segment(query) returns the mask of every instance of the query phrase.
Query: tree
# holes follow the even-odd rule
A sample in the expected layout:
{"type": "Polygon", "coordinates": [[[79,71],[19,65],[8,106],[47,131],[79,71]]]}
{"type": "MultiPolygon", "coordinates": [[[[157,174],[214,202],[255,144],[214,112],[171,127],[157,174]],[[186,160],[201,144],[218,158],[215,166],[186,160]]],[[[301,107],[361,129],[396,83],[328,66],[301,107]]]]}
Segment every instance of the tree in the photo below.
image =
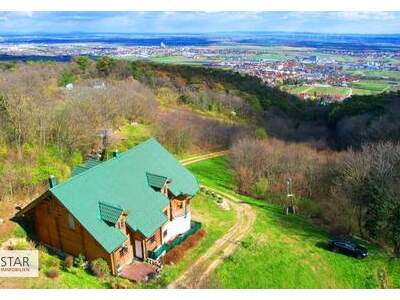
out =
{"type": "Polygon", "coordinates": [[[384,143],[368,144],[363,146],[359,152],[350,151],[344,161],[340,176],[336,186],[340,194],[346,196],[358,212],[360,230],[364,227],[369,237],[391,244],[393,247],[393,252],[396,257],[400,257],[400,145],[389,142],[384,143]]]}
{"type": "Polygon", "coordinates": [[[59,86],[63,87],[67,85],[75,82],[76,78],[75,76],[70,70],[66,69],[64,70],[63,70],[58,80],[58,86],[59,86]]]}
{"type": "Polygon", "coordinates": [[[363,235],[364,221],[366,206],[366,200],[368,196],[368,181],[371,170],[371,158],[368,151],[360,152],[356,152],[350,149],[344,156],[343,158],[341,171],[339,175],[339,180],[338,184],[341,188],[340,196],[348,200],[356,210],[358,229],[361,235],[363,235]]]}
{"type": "Polygon", "coordinates": [[[75,60],[79,67],[82,72],[86,72],[88,66],[90,62],[90,60],[88,56],[78,56],[75,60]]]}
{"type": "Polygon", "coordinates": [[[108,56],[103,56],[97,61],[96,66],[96,67],[98,71],[101,75],[106,76],[110,74],[112,70],[115,63],[114,59],[108,56]]]}

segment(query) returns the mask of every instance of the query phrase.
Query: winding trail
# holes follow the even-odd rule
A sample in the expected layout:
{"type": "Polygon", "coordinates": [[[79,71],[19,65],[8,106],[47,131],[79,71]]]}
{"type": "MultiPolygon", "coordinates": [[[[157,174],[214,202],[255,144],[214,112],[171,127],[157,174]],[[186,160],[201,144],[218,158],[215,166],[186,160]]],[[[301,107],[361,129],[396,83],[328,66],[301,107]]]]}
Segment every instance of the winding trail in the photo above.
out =
{"type": "MultiPolygon", "coordinates": [[[[212,272],[216,269],[218,265],[222,263],[225,257],[231,255],[238,246],[243,238],[247,235],[255,221],[256,215],[252,207],[233,196],[210,187],[202,185],[206,188],[225,198],[229,203],[231,208],[235,210],[237,217],[236,223],[228,230],[226,234],[215,242],[207,251],[207,252],[195,261],[184,273],[168,286],[168,288],[203,288],[207,287],[208,279],[212,272]]],[[[181,161],[183,165],[186,165],[203,160],[226,155],[228,151],[221,151],[204,155],[200,155],[186,160],[181,161]]]]}
{"type": "Polygon", "coordinates": [[[228,150],[224,150],[222,151],[215,152],[199,155],[197,155],[180,161],[184,166],[204,160],[213,158],[227,155],[228,154],[228,150]]]}

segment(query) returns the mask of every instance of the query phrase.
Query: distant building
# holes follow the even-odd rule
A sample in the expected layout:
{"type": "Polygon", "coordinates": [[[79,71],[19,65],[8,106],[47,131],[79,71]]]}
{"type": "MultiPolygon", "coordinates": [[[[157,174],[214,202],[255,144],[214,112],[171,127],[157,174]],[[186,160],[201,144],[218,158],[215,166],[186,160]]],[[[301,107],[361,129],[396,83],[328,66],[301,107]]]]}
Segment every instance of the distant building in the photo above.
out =
{"type": "Polygon", "coordinates": [[[309,61],[312,63],[318,63],[319,59],[318,56],[314,55],[310,55],[312,56],[309,56],[309,61]]]}

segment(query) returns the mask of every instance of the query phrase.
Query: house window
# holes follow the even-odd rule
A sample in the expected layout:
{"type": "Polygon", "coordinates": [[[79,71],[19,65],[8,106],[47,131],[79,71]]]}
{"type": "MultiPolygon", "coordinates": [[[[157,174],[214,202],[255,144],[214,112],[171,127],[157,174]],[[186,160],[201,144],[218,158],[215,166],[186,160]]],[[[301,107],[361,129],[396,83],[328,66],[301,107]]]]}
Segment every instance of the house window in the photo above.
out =
{"type": "Polygon", "coordinates": [[[165,238],[167,234],[167,230],[166,229],[163,233],[163,237],[165,238]]]}
{"type": "Polygon", "coordinates": [[[178,208],[181,208],[179,209],[183,208],[183,202],[179,202],[178,204],[178,208]]]}
{"type": "Polygon", "coordinates": [[[155,242],[155,235],[154,235],[150,238],[150,242],[153,243],[155,242]]]}
{"type": "Polygon", "coordinates": [[[124,224],[123,221],[119,221],[118,224],[118,228],[123,229],[124,228],[124,224]]]}
{"type": "Polygon", "coordinates": [[[75,222],[74,217],[70,214],[68,212],[68,225],[69,229],[74,230],[75,230],[75,222]]]}

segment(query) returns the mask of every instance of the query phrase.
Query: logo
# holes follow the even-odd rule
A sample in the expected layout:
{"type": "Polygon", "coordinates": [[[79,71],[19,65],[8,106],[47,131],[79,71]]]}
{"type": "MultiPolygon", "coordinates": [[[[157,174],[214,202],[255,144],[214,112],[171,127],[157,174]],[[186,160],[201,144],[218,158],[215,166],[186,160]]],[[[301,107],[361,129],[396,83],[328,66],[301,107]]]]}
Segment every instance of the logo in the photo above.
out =
{"type": "Polygon", "coordinates": [[[39,266],[38,259],[38,250],[0,250],[0,277],[39,277],[38,266],[39,266]]]}

